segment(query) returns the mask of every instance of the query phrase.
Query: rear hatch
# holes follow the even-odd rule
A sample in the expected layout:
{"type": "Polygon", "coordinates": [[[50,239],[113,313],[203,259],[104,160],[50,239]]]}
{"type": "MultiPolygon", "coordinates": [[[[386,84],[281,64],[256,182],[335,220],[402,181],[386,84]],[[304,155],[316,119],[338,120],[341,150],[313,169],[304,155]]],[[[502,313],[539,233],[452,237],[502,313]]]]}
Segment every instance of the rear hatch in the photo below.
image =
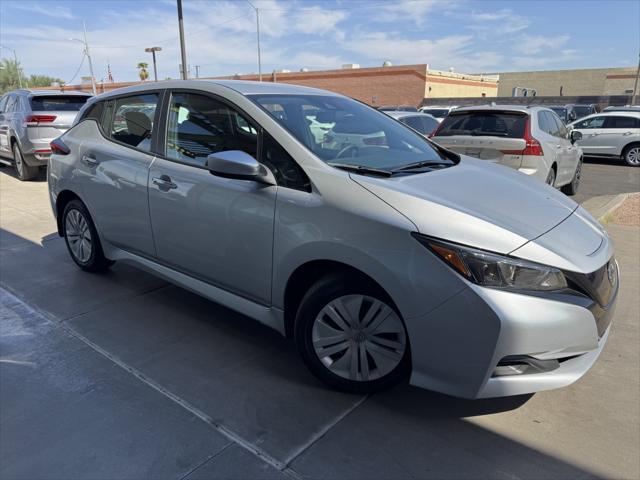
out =
{"type": "Polygon", "coordinates": [[[39,144],[48,143],[68,130],[71,126],[80,109],[90,97],[81,95],[32,95],[29,100],[32,112],[26,117],[25,122],[27,126],[28,136],[33,143],[39,144]]]}
{"type": "Polygon", "coordinates": [[[528,117],[527,112],[493,110],[480,110],[452,111],[442,122],[432,138],[435,142],[452,151],[484,160],[500,163],[516,169],[520,167],[522,162],[522,156],[527,145],[526,138],[526,128],[528,117]]]}

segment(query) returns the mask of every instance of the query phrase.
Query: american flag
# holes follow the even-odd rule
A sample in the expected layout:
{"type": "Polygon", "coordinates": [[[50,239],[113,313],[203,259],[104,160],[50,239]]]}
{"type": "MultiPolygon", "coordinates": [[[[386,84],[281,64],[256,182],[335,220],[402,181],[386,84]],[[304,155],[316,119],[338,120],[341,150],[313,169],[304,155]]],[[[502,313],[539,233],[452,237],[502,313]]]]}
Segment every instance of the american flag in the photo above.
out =
{"type": "Polygon", "coordinates": [[[108,65],[108,80],[110,83],[114,83],[114,81],[110,66],[109,62],[108,65]]]}

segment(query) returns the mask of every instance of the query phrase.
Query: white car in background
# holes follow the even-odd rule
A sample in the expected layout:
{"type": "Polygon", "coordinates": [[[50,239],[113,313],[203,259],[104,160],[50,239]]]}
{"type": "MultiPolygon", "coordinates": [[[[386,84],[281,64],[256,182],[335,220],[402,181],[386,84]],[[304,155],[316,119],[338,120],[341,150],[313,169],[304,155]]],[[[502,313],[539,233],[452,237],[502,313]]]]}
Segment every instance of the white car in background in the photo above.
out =
{"type": "Polygon", "coordinates": [[[591,115],[569,124],[568,128],[576,132],[580,132],[582,136],[578,143],[586,156],[594,156],[624,159],[628,165],[636,167],[640,166],[640,111],[609,111],[591,115]]]}
{"type": "Polygon", "coordinates": [[[456,106],[426,106],[418,108],[420,112],[431,115],[435,118],[440,122],[453,110],[459,107],[456,106]]]}
{"type": "Polygon", "coordinates": [[[444,147],[458,153],[501,164],[516,169],[562,190],[565,194],[574,195],[577,191],[580,183],[582,160],[582,150],[575,143],[582,137],[579,131],[569,132],[562,121],[551,109],[539,106],[520,106],[492,105],[486,106],[462,107],[451,112],[438,127],[432,136],[432,140],[444,147]]]}

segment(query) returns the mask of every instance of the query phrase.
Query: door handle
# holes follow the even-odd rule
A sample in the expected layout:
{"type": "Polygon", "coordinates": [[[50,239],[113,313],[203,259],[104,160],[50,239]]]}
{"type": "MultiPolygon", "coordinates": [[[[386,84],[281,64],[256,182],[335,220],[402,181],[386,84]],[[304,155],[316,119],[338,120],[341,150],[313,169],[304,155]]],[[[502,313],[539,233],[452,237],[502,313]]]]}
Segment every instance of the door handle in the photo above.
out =
{"type": "Polygon", "coordinates": [[[98,165],[99,163],[99,161],[92,156],[86,154],[82,156],[82,161],[87,164],[93,166],[98,165]]]}
{"type": "Polygon", "coordinates": [[[172,182],[170,177],[166,175],[161,176],[152,178],[152,182],[162,190],[166,191],[172,189],[176,189],[178,185],[172,182]]]}
{"type": "Polygon", "coordinates": [[[625,133],[624,131],[623,136],[627,136],[632,135],[633,132],[629,131],[626,132],[625,133]]]}

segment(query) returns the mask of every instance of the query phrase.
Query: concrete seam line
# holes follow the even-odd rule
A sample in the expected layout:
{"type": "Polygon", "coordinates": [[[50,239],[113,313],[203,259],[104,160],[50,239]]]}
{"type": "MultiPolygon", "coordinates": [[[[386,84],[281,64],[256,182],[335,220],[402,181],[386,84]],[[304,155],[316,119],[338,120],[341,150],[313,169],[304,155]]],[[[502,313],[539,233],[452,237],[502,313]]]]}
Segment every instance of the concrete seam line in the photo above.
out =
{"type": "Polygon", "coordinates": [[[279,461],[261,449],[226,427],[217,423],[207,414],[165,388],[139,371],[108,352],[66,324],[58,320],[46,311],[30,305],[9,289],[0,287],[10,297],[26,309],[41,317],[53,325],[59,327],[71,336],[79,340],[95,351],[135,377],[139,380],[202,420],[207,423],[224,436],[278,470],[294,478],[300,478],[296,473],[289,469],[287,464],[279,461]]]}
{"type": "Polygon", "coordinates": [[[329,422],[313,435],[309,441],[294,451],[284,462],[286,466],[289,466],[293,461],[326,435],[331,429],[366,401],[370,395],[365,395],[349,408],[337,416],[331,421],[329,422]]]}
{"type": "Polygon", "coordinates": [[[217,457],[227,450],[231,446],[235,444],[235,443],[231,441],[228,443],[218,451],[212,454],[207,457],[201,462],[195,466],[191,468],[183,475],[178,480],[184,480],[190,475],[199,469],[213,459],[217,457]]]}

